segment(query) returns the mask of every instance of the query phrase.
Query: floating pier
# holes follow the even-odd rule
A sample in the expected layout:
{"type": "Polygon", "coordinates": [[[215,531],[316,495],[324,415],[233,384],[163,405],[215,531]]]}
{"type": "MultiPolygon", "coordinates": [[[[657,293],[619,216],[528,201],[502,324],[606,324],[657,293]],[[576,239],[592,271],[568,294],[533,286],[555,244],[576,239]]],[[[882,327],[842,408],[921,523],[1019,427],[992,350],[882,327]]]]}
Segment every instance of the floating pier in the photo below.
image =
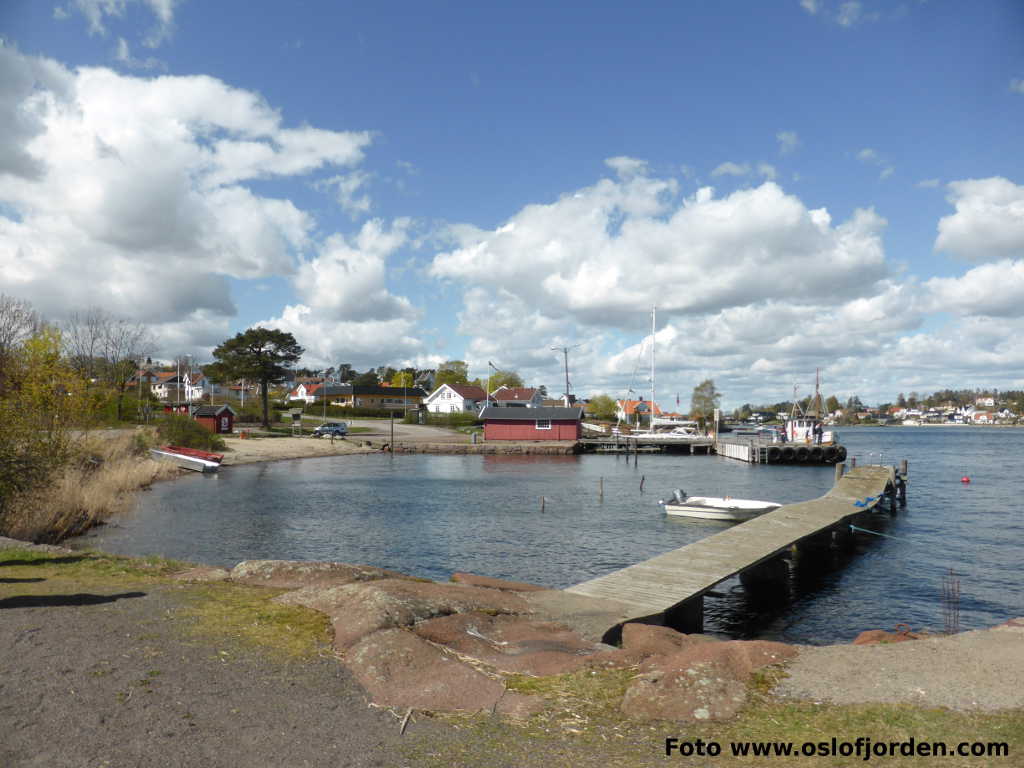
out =
{"type": "Polygon", "coordinates": [[[720,436],[714,440],[714,451],[718,455],[751,463],[768,464],[835,464],[845,461],[847,454],[845,447],[839,445],[796,442],[782,443],[756,437],[744,437],[720,436]]]}
{"type": "Polygon", "coordinates": [[[788,505],[694,543],[620,570],[567,588],[566,592],[615,601],[628,606],[633,619],[661,617],[665,624],[688,633],[703,632],[703,596],[717,584],[738,574],[746,587],[788,579],[789,567],[784,558],[794,551],[814,552],[851,540],[853,523],[864,524],[869,513],[887,498],[892,508],[898,502],[905,502],[906,462],[899,469],[876,465],[856,467],[844,474],[844,465],[836,465],[836,485],[819,499],[788,505]]]}

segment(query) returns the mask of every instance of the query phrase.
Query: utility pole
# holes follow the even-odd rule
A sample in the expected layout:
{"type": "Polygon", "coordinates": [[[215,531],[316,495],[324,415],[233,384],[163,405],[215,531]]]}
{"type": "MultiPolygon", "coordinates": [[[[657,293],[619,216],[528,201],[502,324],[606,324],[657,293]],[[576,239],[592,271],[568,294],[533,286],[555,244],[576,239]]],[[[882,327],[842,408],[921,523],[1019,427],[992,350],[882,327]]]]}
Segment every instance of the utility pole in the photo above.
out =
{"type": "Polygon", "coordinates": [[[552,347],[551,351],[562,351],[564,358],[565,382],[565,389],[564,393],[566,406],[569,407],[570,387],[568,363],[568,353],[570,349],[580,348],[581,344],[575,344],[577,345],[562,347],[552,347]]]}

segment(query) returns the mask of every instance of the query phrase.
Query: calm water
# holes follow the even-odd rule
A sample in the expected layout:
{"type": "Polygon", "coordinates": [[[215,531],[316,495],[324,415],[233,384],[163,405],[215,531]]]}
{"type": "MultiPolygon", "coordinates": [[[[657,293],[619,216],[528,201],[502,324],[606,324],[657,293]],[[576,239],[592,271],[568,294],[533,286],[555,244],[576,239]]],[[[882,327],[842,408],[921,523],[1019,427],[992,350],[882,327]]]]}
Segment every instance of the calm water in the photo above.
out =
{"type": "MultiPolygon", "coordinates": [[[[136,514],[81,538],[82,543],[123,554],[154,554],[225,566],[250,558],[319,559],[366,563],[443,581],[459,570],[563,588],[711,535],[724,525],[666,518],[657,502],[677,486],[694,495],[730,495],[789,503],[818,497],[833,485],[832,467],[754,466],[712,456],[640,456],[638,467],[616,456],[536,457],[369,455],[322,458],[235,467],[213,476],[191,475],[141,495],[136,514]],[[603,477],[604,501],[597,492],[603,477]]],[[[1021,569],[1023,483],[1017,462],[1024,453],[1024,430],[959,427],[841,429],[842,440],[859,463],[910,461],[908,505],[895,516],[879,515],[873,527],[889,537],[863,536],[854,553],[834,562],[831,569],[799,572],[791,594],[774,606],[750,600],[737,582],[720,586],[723,597],[706,600],[707,630],[735,636],[757,636],[816,643],[851,640],[862,628],[892,627],[896,622],[942,630],[944,619],[940,597],[943,577],[952,567],[960,581],[962,628],[987,626],[1024,613],[1024,576],[1021,569]]]]}

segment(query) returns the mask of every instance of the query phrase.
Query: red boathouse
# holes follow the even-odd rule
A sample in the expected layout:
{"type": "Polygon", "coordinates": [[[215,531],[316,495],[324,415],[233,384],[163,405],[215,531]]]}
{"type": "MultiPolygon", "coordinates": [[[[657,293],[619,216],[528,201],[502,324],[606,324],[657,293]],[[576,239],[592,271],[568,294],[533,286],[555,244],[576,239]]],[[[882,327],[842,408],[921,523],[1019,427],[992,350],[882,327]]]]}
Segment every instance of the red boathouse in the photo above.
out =
{"type": "Polygon", "coordinates": [[[543,440],[568,441],[581,439],[583,408],[549,407],[528,408],[524,407],[497,407],[493,406],[483,409],[481,416],[484,422],[484,440],[534,441],[543,440]]]}

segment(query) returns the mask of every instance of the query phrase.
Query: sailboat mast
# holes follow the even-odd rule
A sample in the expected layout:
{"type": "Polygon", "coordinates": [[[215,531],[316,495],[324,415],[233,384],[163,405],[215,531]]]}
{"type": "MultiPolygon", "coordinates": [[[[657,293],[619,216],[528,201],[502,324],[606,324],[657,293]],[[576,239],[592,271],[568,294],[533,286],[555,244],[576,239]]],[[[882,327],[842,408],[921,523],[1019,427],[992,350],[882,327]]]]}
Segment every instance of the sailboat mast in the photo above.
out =
{"type": "Polygon", "coordinates": [[[656,324],[656,305],[652,309],[652,331],[651,354],[651,394],[650,417],[650,423],[649,428],[654,431],[655,401],[655,372],[656,324]]]}

